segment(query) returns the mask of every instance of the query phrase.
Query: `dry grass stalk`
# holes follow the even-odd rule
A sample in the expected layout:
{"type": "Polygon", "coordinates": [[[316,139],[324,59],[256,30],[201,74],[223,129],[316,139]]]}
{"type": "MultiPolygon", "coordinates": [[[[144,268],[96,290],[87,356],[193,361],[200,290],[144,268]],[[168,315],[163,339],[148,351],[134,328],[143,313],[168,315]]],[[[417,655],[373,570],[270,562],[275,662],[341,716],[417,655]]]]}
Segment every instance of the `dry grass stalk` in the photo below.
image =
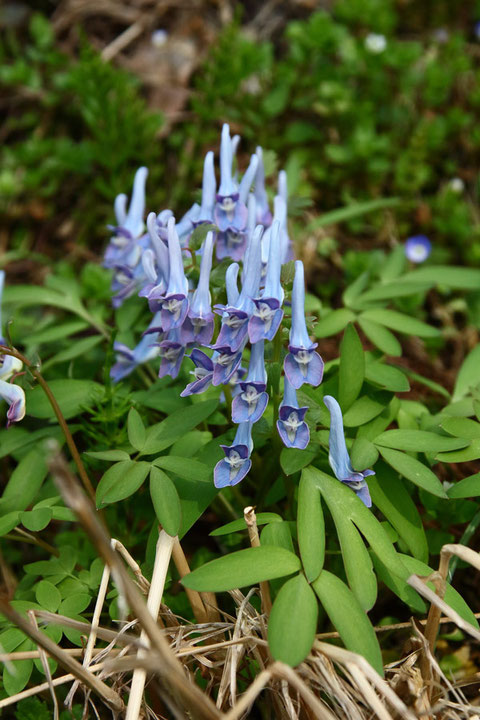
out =
{"type": "Polygon", "coordinates": [[[126,548],[118,539],[112,539],[111,543],[113,549],[117,551],[123,558],[134,574],[140,588],[145,595],[148,595],[150,587],[150,583],[144,576],[139,565],[126,548]]]}
{"type": "MultiPolygon", "coordinates": [[[[47,656],[44,650],[39,648],[39,652],[40,658],[45,675],[47,679],[48,686],[50,691],[54,708],[54,720],[59,720],[59,712],[58,703],[52,681],[52,678],[49,665],[47,656]]],[[[33,627],[38,630],[37,622],[34,613],[30,610],[28,614],[33,627]]]]}
{"type": "MultiPolygon", "coordinates": [[[[208,622],[207,612],[201,596],[197,591],[186,588],[186,594],[190,603],[194,616],[198,623],[203,623],[208,622]]],[[[172,557],[177,570],[181,578],[190,573],[190,568],[178,538],[176,538],[173,546],[172,557]]]]}
{"type": "MultiPolygon", "coordinates": [[[[256,520],[255,507],[249,506],[244,509],[244,518],[247,526],[250,542],[252,547],[260,547],[260,542],[256,520]]],[[[262,606],[262,610],[264,614],[269,615],[272,607],[269,585],[268,582],[260,582],[260,590],[262,606]]]]}

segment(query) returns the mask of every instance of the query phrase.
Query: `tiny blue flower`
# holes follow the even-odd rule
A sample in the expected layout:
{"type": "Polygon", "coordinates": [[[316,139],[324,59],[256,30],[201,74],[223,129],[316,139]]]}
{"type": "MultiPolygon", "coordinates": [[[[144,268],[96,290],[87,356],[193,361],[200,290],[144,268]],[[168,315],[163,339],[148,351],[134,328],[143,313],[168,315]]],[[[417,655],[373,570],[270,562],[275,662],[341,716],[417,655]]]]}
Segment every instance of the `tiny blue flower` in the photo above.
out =
{"type": "Polygon", "coordinates": [[[324,362],[315,350],[317,344],[311,342],[307,330],[304,312],[305,294],[303,261],[295,261],[295,274],[292,295],[292,318],[289,342],[289,352],[286,357],[284,363],[285,374],[294,388],[299,389],[305,382],[316,387],[322,382],[324,362]]]}
{"type": "Polygon", "coordinates": [[[214,483],[215,487],[220,488],[236,485],[247,475],[251,467],[251,462],[250,457],[253,447],[251,436],[252,423],[248,422],[240,423],[232,446],[220,445],[225,454],[225,458],[217,463],[214,470],[214,483]]]}
{"type": "Polygon", "coordinates": [[[376,473],[370,469],[358,472],[353,469],[348,451],[346,445],[344,433],[342,412],[338,402],[331,396],[324,396],[324,402],[330,412],[331,420],[329,438],[329,463],[337,479],[344,483],[353,490],[367,507],[371,507],[372,503],[365,478],[376,473]]]}
{"type": "Polygon", "coordinates": [[[417,235],[408,238],[405,244],[405,254],[410,261],[416,263],[422,263],[427,259],[431,252],[432,246],[430,240],[424,235],[417,235]]]}
{"type": "Polygon", "coordinates": [[[281,439],[285,446],[289,448],[305,449],[309,443],[310,439],[310,429],[305,421],[305,417],[308,407],[299,407],[295,390],[289,382],[287,377],[285,377],[284,384],[284,396],[279,411],[279,418],[277,421],[277,429],[281,439]]]}
{"type": "Polygon", "coordinates": [[[252,345],[250,361],[247,377],[239,383],[241,392],[237,394],[233,400],[232,407],[232,420],[236,423],[240,423],[248,421],[254,423],[258,421],[263,414],[268,404],[268,395],[265,391],[267,378],[265,366],[264,351],[264,341],[262,340],[252,345]]]}

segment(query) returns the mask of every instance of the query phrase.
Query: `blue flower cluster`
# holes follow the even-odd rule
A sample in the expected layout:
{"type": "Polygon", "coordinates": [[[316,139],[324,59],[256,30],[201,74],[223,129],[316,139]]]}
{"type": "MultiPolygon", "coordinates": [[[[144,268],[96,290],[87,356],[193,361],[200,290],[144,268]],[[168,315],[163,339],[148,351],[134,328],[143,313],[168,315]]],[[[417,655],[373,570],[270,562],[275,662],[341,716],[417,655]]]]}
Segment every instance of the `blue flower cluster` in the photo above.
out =
{"type": "MultiPolygon", "coordinates": [[[[215,466],[214,481],[218,488],[235,485],[245,477],[251,467],[252,427],[262,416],[268,404],[265,343],[272,342],[281,329],[285,293],[281,283],[281,266],[294,257],[287,229],[287,186],[285,172],[281,171],[272,216],[265,187],[264,168],[261,148],[257,148],[242,178],[238,180],[233,166],[239,136],[231,137],[229,126],[225,124],[222,130],[220,157],[220,184],[217,192],[213,151],[206,154],[204,165],[201,205],[194,204],[178,223],[170,210],[147,215],[147,233],[143,224],[146,170],[140,167],[135,177],[132,199],[127,212],[127,199],[123,195],[116,198],[115,209],[118,224],[105,254],[104,264],[113,270],[113,303],[116,308],[129,296],[136,292],[147,299],[153,318],[135,350],[116,342],[117,361],[112,370],[112,378],[117,382],[142,363],[156,356],[160,357],[159,377],[178,375],[185,354],[194,363],[193,379],[182,392],[182,396],[202,393],[210,386],[233,386],[232,419],[238,427],[232,446],[221,446],[226,456],[215,466]],[[212,227],[197,254],[201,260],[198,284],[195,288],[185,273],[184,260],[193,251],[188,245],[193,233],[201,223],[212,227]],[[209,285],[214,251],[217,260],[231,259],[225,274],[226,304],[212,305],[209,285]],[[242,369],[242,359],[248,343],[251,349],[248,370],[242,369]],[[215,313],[220,317],[220,329],[214,341],[215,313]]],[[[303,384],[318,386],[323,378],[323,362],[308,334],[305,317],[305,284],[303,262],[296,261],[291,303],[291,323],[288,351],[284,359],[284,394],[277,420],[278,433],[286,447],[304,449],[310,441],[309,427],[304,420],[308,407],[299,407],[296,392],[303,384]]]]}

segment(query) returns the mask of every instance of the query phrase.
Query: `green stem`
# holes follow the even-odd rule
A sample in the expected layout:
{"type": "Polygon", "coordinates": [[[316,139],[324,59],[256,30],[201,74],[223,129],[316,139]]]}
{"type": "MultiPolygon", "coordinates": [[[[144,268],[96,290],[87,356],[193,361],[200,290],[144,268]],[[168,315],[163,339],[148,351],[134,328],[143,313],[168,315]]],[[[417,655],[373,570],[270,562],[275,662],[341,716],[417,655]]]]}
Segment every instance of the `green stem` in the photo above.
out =
{"type": "Polygon", "coordinates": [[[64,434],[65,439],[85,489],[95,504],[95,491],[90,481],[71,433],[61,410],[56,399],[47,383],[39,371],[25,356],[15,349],[0,345],[0,354],[9,355],[18,359],[28,368],[33,376],[39,383],[46,395],[56,416],[58,422],[64,434]]]}

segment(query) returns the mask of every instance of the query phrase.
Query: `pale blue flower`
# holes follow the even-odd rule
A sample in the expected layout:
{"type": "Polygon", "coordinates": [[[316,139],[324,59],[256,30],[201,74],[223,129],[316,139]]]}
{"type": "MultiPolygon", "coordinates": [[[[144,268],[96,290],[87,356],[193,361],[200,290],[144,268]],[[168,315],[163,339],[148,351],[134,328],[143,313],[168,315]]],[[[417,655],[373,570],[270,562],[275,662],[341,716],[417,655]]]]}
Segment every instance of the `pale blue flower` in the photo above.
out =
{"type": "Polygon", "coordinates": [[[248,421],[254,423],[258,421],[263,414],[268,404],[268,395],[265,391],[267,378],[264,355],[264,341],[262,340],[252,345],[249,368],[247,376],[244,380],[239,383],[240,391],[233,400],[232,407],[232,420],[236,423],[240,423],[248,421]]]}
{"type": "Polygon", "coordinates": [[[405,244],[405,254],[410,261],[418,264],[423,262],[427,259],[431,252],[432,246],[430,240],[424,235],[417,235],[408,238],[405,244]]]}
{"type": "Polygon", "coordinates": [[[258,146],[255,153],[258,159],[258,163],[255,178],[255,185],[254,192],[256,204],[256,224],[262,224],[265,228],[269,227],[272,222],[272,215],[269,207],[268,198],[265,187],[265,173],[263,161],[263,153],[262,148],[258,146]]]}
{"type": "Polygon", "coordinates": [[[251,431],[252,425],[249,421],[239,424],[235,438],[231,446],[221,445],[226,457],[217,463],[214,470],[214,481],[215,487],[220,488],[236,485],[247,475],[251,467],[251,462],[250,457],[253,447],[253,443],[251,437],[251,431]]]}
{"type": "Polygon", "coordinates": [[[197,288],[190,303],[187,316],[182,327],[182,340],[184,344],[196,342],[202,345],[208,345],[211,341],[214,330],[214,315],[211,309],[211,300],[209,286],[210,275],[212,263],[213,246],[214,240],[212,231],[208,232],[204,242],[203,247],[199,281],[197,288]]]}
{"type": "Polygon", "coordinates": [[[180,394],[183,397],[204,392],[212,383],[214,366],[212,359],[202,351],[198,349],[193,349],[189,357],[195,365],[195,369],[190,373],[194,376],[195,380],[188,384],[180,394]]]}
{"type": "Polygon", "coordinates": [[[282,305],[284,297],[284,293],[281,283],[281,269],[280,236],[281,225],[279,221],[274,221],[270,234],[269,251],[264,289],[260,298],[253,298],[254,307],[248,323],[248,331],[250,342],[255,343],[263,339],[271,341],[275,337],[283,317],[282,305]]]}
{"type": "Polygon", "coordinates": [[[317,343],[312,343],[308,335],[305,318],[304,309],[305,298],[304,269],[302,261],[295,261],[295,274],[292,295],[292,317],[289,344],[289,352],[286,357],[284,363],[285,374],[294,388],[298,389],[305,383],[316,386],[322,382],[324,362],[315,350],[317,343]]]}
{"type": "Polygon", "coordinates": [[[329,463],[337,479],[344,483],[353,490],[367,507],[371,507],[372,503],[367,483],[364,478],[376,474],[370,468],[359,473],[353,469],[345,441],[342,412],[338,402],[331,396],[324,396],[324,402],[330,413],[331,420],[329,438],[329,463]]]}
{"type": "Polygon", "coordinates": [[[159,374],[159,379],[169,374],[172,378],[176,378],[180,370],[181,365],[185,352],[185,347],[181,340],[179,328],[173,328],[166,334],[165,339],[158,343],[159,353],[161,360],[159,374]]]}
{"type": "Polygon", "coordinates": [[[284,378],[284,396],[279,411],[279,418],[277,421],[277,429],[282,441],[287,448],[305,449],[309,443],[310,439],[310,429],[305,421],[305,417],[308,407],[299,407],[295,389],[289,382],[287,377],[284,378]]]}
{"type": "Polygon", "coordinates": [[[164,332],[182,327],[188,310],[188,282],[184,272],[182,252],[173,217],[168,220],[167,230],[168,234],[169,276],[167,289],[165,295],[155,288],[148,295],[149,306],[152,312],[161,311],[161,325],[164,332]]]}

